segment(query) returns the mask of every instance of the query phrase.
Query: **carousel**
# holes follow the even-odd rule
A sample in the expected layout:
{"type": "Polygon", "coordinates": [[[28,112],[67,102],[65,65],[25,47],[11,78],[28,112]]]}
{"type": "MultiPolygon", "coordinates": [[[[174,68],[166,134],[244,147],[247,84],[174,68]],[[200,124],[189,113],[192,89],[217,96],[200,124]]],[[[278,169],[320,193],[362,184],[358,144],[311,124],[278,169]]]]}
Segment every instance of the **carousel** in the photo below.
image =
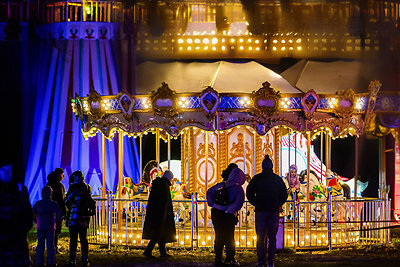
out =
{"type": "MultiPolygon", "coordinates": [[[[396,94],[378,94],[381,86],[380,81],[371,81],[367,92],[357,94],[351,89],[341,90],[333,94],[322,94],[312,90],[303,92],[293,87],[279,75],[270,71],[253,78],[257,73],[253,62],[243,64],[233,73],[235,63],[218,62],[210,79],[200,76],[208,71],[187,73],[201,77],[194,81],[191,77],[177,78],[185,81],[185,86],[169,81],[155,85],[155,79],[142,79],[148,92],[150,88],[155,89],[149,93],[138,91],[137,95],[131,95],[123,91],[116,95],[101,96],[94,89],[85,97],[77,95],[72,99],[72,108],[81,125],[83,135],[88,139],[100,133],[104,141],[115,137],[119,139],[118,186],[115,191],[105,190],[105,178],[103,174],[103,186],[97,199],[97,212],[91,221],[89,236],[92,243],[143,247],[148,244],[141,236],[148,192],[152,180],[164,170],[160,165],[160,140],[168,143],[168,161],[165,168],[171,169],[170,149],[171,139],[180,139],[180,180],[176,180],[171,188],[173,199],[178,242],[170,244],[174,248],[212,247],[214,235],[210,217],[211,213],[204,200],[207,189],[222,179],[220,175],[229,163],[235,163],[250,177],[261,171],[261,165],[264,155],[268,154],[274,163],[274,171],[285,179],[291,165],[298,165],[298,173],[302,171],[300,191],[296,192],[287,186],[291,196],[283,207],[278,234],[278,248],[289,247],[299,249],[343,247],[361,244],[387,244],[390,240],[389,226],[390,214],[390,201],[384,186],[380,186],[379,199],[361,199],[356,164],[354,177],[349,183],[330,168],[332,139],[350,136],[357,137],[366,133],[383,135],[393,133],[393,128],[378,123],[377,114],[386,110],[381,101],[396,101],[396,94]],[[139,139],[139,157],[142,176],[139,183],[133,183],[131,178],[123,176],[123,135],[139,139]],[[153,133],[156,137],[156,158],[149,162],[142,162],[143,151],[142,137],[153,133]],[[320,158],[316,157],[311,141],[318,136],[321,143],[320,158]],[[250,84],[243,86],[243,79],[251,80],[250,84]],[[201,82],[200,86],[191,81],[201,82]],[[242,73],[249,69],[249,73],[242,73]]],[[[256,240],[253,207],[246,201],[240,213],[235,233],[236,245],[240,248],[256,248],[256,240]]],[[[106,156],[103,148],[103,169],[106,156]]],[[[150,69],[155,66],[144,66],[150,69]]]]}

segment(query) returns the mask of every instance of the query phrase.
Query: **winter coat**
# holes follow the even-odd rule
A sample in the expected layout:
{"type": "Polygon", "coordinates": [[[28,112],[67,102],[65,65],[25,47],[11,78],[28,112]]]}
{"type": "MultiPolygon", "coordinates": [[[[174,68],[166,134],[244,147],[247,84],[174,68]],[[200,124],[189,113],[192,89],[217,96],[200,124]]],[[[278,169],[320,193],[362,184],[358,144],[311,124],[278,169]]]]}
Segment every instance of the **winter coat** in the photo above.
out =
{"type": "Polygon", "coordinates": [[[56,226],[56,222],[60,222],[62,219],[62,215],[61,210],[57,202],[51,199],[50,196],[43,196],[43,199],[36,202],[33,207],[33,217],[37,224],[37,230],[55,230],[56,226]]]}
{"type": "Polygon", "coordinates": [[[176,232],[173,211],[170,189],[171,183],[167,178],[162,177],[158,177],[154,180],[153,180],[148,202],[142,236],[143,239],[151,239],[156,241],[165,243],[172,242],[176,242],[176,232]]]}
{"type": "Polygon", "coordinates": [[[60,179],[56,176],[55,176],[48,180],[47,185],[51,187],[53,191],[52,196],[52,200],[53,200],[58,204],[63,216],[67,215],[66,214],[66,207],[64,203],[65,193],[65,189],[60,179]]]}
{"type": "Polygon", "coordinates": [[[21,184],[18,184],[13,181],[9,183],[0,182],[0,262],[0,266],[28,266],[29,262],[29,252],[27,238],[27,234],[32,226],[32,208],[29,199],[27,188],[21,184]]]}
{"type": "Polygon", "coordinates": [[[246,195],[250,203],[255,206],[255,212],[275,212],[279,211],[280,207],[285,203],[288,197],[286,187],[281,177],[273,173],[272,169],[268,168],[262,170],[262,172],[254,176],[251,180],[247,188],[246,195]]]}
{"type": "Polygon", "coordinates": [[[225,182],[225,186],[228,190],[229,194],[229,202],[228,206],[224,206],[214,203],[214,197],[217,190],[223,186],[224,182],[218,183],[213,186],[207,190],[206,199],[207,197],[207,202],[208,206],[209,206],[233,215],[237,215],[237,212],[242,208],[244,201],[244,191],[242,187],[246,179],[244,174],[242,170],[238,168],[234,168],[231,172],[229,176],[227,181],[225,182]]]}
{"type": "Polygon", "coordinates": [[[90,220],[90,216],[84,216],[78,213],[82,205],[87,206],[84,202],[88,200],[91,195],[91,187],[83,181],[82,181],[77,181],[71,185],[70,185],[69,189],[65,198],[65,204],[67,208],[66,223],[68,227],[74,226],[78,226],[88,228],[90,220]]]}

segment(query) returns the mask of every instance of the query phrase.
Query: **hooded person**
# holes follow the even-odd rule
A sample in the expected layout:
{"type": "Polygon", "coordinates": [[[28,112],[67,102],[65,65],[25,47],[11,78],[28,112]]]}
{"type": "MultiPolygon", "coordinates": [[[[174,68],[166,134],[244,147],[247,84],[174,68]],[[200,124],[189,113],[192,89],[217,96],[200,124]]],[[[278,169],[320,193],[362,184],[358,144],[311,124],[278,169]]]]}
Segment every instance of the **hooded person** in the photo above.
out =
{"type": "Polygon", "coordinates": [[[69,265],[75,265],[76,252],[77,248],[77,244],[78,234],[80,241],[81,245],[82,259],[83,266],[87,266],[89,264],[88,259],[88,251],[87,230],[89,226],[90,220],[90,216],[82,213],[83,207],[87,207],[89,202],[91,198],[91,187],[85,183],[82,171],[76,171],[72,173],[69,180],[71,184],[70,185],[67,194],[65,198],[65,204],[67,208],[66,224],[69,228],[70,238],[70,246],[69,265]]]}
{"type": "Polygon", "coordinates": [[[173,174],[170,170],[166,170],[162,176],[155,179],[152,182],[151,190],[149,195],[142,235],[142,239],[150,239],[150,240],[143,254],[145,257],[153,258],[152,251],[156,243],[158,243],[161,258],[170,256],[166,250],[165,243],[176,242],[176,233],[171,194],[170,189],[171,185],[171,181],[173,178],[173,174]]]}
{"type": "Polygon", "coordinates": [[[52,195],[53,191],[50,186],[45,186],[42,190],[42,199],[36,202],[33,207],[33,216],[34,220],[37,224],[37,234],[38,242],[36,250],[36,266],[43,266],[44,262],[44,257],[45,243],[47,240],[47,266],[55,266],[56,262],[56,256],[54,238],[55,234],[56,224],[62,221],[62,214],[58,204],[56,201],[52,200],[52,195]]]}
{"type": "Polygon", "coordinates": [[[215,266],[238,266],[239,264],[235,259],[235,251],[234,228],[238,221],[237,217],[238,215],[238,211],[242,208],[244,201],[244,191],[242,187],[246,179],[245,175],[241,169],[231,164],[227,168],[228,171],[224,170],[222,176],[229,171],[229,175],[227,179],[220,183],[217,183],[208,190],[206,195],[207,203],[211,208],[211,219],[214,226],[215,232],[214,250],[215,254],[215,266]],[[215,200],[215,196],[219,190],[227,190],[227,205],[222,205],[215,200]],[[226,260],[225,264],[223,263],[222,256],[224,245],[226,249],[226,260]]]}
{"type": "Polygon", "coordinates": [[[258,266],[266,266],[266,241],[268,238],[268,265],[273,267],[276,247],[276,235],[278,230],[279,216],[279,210],[286,201],[288,197],[286,187],[282,179],[278,175],[273,172],[273,163],[267,154],[262,163],[262,172],[254,176],[251,180],[247,188],[246,195],[249,201],[255,208],[255,223],[257,238],[257,248],[258,266]]]}

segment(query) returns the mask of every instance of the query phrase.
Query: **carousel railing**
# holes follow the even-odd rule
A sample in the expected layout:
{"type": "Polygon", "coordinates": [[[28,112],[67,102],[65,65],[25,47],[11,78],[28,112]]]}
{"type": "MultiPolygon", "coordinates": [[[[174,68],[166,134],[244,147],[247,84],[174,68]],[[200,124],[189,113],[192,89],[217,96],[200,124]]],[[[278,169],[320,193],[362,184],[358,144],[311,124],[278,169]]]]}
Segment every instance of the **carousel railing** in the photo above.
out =
{"type": "MultiPolygon", "coordinates": [[[[284,204],[280,219],[279,228],[277,236],[277,248],[314,249],[353,246],[359,244],[388,244],[390,240],[389,224],[390,216],[390,199],[381,199],[333,200],[331,198],[326,201],[309,201],[303,202],[289,201],[284,204]]],[[[96,214],[92,217],[88,233],[89,242],[108,246],[119,245],[137,247],[146,247],[148,240],[142,240],[142,232],[146,211],[147,199],[116,199],[109,191],[104,198],[95,198],[97,205],[96,214]]],[[[177,238],[177,242],[169,243],[170,247],[191,249],[196,248],[208,248],[213,247],[214,237],[214,231],[211,221],[211,211],[204,199],[199,198],[198,193],[193,193],[190,199],[180,200],[173,200],[173,204],[177,238]]],[[[238,222],[235,228],[235,240],[237,248],[255,249],[256,241],[254,207],[246,201],[238,215],[238,222]]]]}

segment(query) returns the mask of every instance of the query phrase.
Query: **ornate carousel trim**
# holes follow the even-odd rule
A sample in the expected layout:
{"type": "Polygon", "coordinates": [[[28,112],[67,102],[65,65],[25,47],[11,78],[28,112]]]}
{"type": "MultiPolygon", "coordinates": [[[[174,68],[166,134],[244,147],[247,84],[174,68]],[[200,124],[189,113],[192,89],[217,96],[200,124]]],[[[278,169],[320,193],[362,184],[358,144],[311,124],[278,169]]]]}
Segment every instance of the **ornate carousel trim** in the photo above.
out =
{"type": "Polygon", "coordinates": [[[221,131],[228,130],[236,126],[244,125],[252,128],[258,135],[263,136],[276,126],[282,125],[298,132],[312,132],[324,129],[330,132],[334,138],[343,135],[346,129],[355,129],[347,132],[359,135],[365,132],[384,134],[390,132],[382,128],[398,128],[398,123],[400,96],[395,92],[386,92],[378,95],[381,84],[377,81],[372,81],[369,87],[369,93],[356,94],[352,89],[342,90],[334,94],[317,94],[313,89],[303,94],[282,94],[270,87],[269,82],[264,82],[261,88],[248,94],[242,93],[221,93],[209,86],[200,93],[186,94],[177,93],[169,88],[165,82],[152,95],[131,95],[123,91],[116,95],[102,96],[93,89],[87,97],[80,97],[77,93],[71,103],[75,116],[80,119],[83,133],[87,137],[94,135],[100,130],[107,138],[112,138],[113,129],[119,129],[131,136],[140,135],[154,128],[161,128],[173,137],[180,135],[183,130],[189,127],[196,127],[206,131],[221,131]],[[381,129],[375,125],[380,125],[381,129]]]}

